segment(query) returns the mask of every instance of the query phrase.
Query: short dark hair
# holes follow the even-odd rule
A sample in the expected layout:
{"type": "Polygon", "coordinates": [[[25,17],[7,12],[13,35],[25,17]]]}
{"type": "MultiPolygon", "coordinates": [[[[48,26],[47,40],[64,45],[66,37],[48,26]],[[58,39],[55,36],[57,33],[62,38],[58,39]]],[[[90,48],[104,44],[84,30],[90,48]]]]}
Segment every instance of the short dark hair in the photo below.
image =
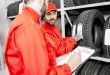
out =
{"type": "MultiPolygon", "coordinates": [[[[27,4],[29,1],[30,0],[24,0],[24,3],[27,4]]],[[[22,0],[22,1],[23,1],[23,0],[22,0]]]]}

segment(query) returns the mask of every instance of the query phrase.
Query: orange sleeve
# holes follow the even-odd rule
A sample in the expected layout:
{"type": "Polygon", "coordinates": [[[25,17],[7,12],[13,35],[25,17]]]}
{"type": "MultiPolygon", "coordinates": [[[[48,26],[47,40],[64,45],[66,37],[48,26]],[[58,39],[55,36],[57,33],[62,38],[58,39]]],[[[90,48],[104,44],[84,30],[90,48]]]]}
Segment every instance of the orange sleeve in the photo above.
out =
{"type": "Polygon", "coordinates": [[[30,74],[26,74],[24,69],[24,65],[20,56],[18,49],[15,44],[15,39],[14,41],[15,37],[13,34],[13,32],[9,37],[7,41],[5,52],[5,61],[7,65],[10,75],[28,75],[30,74]]]}
{"type": "Polygon", "coordinates": [[[49,70],[47,75],[71,75],[71,71],[69,66],[66,64],[62,65],[52,68],[52,66],[49,70]]]}
{"type": "Polygon", "coordinates": [[[59,43],[59,44],[58,48],[56,52],[57,52],[57,56],[60,56],[65,54],[71,51],[72,49],[72,47],[73,49],[76,43],[76,41],[71,37],[65,37],[67,38],[63,38],[59,43]]]}
{"type": "Polygon", "coordinates": [[[49,66],[49,62],[48,55],[45,45],[45,43],[42,37],[41,38],[42,34],[38,28],[36,31],[36,29],[32,27],[29,27],[23,30],[23,31],[19,33],[15,33],[13,32],[10,37],[7,43],[5,55],[6,62],[10,73],[10,75],[71,75],[70,68],[65,64],[61,66],[51,67],[49,66]]]}

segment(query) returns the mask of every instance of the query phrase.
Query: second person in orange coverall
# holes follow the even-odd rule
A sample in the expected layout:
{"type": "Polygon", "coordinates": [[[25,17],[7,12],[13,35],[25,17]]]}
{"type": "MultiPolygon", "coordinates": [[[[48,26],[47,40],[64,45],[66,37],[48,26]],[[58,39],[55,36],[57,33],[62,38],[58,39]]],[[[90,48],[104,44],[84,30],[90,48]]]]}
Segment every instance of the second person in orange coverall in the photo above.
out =
{"type": "MultiPolygon", "coordinates": [[[[53,41],[55,46],[55,47],[52,51],[52,48],[47,49],[49,50],[49,52],[50,64],[53,65],[57,64],[56,63],[55,59],[56,61],[56,57],[66,54],[71,51],[74,47],[77,41],[77,39],[76,41],[73,37],[69,37],[63,38],[58,28],[55,24],[55,23],[57,19],[57,8],[55,4],[50,2],[48,4],[48,9],[46,11],[44,24],[43,22],[42,27],[45,31],[50,37],[53,41]]],[[[49,42],[47,43],[48,47],[50,47],[49,42]]],[[[79,40],[82,39],[81,37],[79,40]]]]}
{"type": "Polygon", "coordinates": [[[57,47],[57,56],[63,55],[64,54],[70,52],[75,45],[76,44],[76,40],[72,37],[68,37],[64,38],[62,37],[61,33],[58,28],[55,24],[55,23],[57,19],[57,8],[55,4],[50,2],[48,4],[48,9],[46,11],[45,20],[42,26],[43,28],[50,37],[54,42],[55,44],[56,49],[57,47]]]}

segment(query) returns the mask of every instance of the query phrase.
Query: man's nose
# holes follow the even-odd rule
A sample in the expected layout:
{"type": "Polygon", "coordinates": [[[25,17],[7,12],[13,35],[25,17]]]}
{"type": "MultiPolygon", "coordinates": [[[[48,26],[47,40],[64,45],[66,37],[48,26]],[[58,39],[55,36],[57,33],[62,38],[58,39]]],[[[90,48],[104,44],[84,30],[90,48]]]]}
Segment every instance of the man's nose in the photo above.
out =
{"type": "Polygon", "coordinates": [[[52,13],[51,18],[54,18],[54,15],[52,13]]]}

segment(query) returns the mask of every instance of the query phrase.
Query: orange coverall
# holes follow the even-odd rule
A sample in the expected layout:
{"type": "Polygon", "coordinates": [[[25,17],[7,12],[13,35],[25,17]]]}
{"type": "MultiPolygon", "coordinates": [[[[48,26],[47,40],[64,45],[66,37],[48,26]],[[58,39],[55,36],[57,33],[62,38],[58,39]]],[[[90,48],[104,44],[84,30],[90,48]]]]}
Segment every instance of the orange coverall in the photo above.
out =
{"type": "Polygon", "coordinates": [[[49,57],[50,62],[51,60],[50,65],[56,65],[56,57],[63,55],[71,51],[74,46],[75,46],[76,42],[72,37],[69,37],[63,38],[57,26],[55,25],[50,26],[52,25],[50,25],[46,22],[44,22],[42,26],[42,27],[45,31],[50,37],[50,39],[52,39],[54,43],[54,46],[51,45],[51,42],[49,45],[49,40],[45,41],[48,42],[47,44],[49,56],[49,57]],[[53,47],[55,48],[52,48],[53,47]]]}

